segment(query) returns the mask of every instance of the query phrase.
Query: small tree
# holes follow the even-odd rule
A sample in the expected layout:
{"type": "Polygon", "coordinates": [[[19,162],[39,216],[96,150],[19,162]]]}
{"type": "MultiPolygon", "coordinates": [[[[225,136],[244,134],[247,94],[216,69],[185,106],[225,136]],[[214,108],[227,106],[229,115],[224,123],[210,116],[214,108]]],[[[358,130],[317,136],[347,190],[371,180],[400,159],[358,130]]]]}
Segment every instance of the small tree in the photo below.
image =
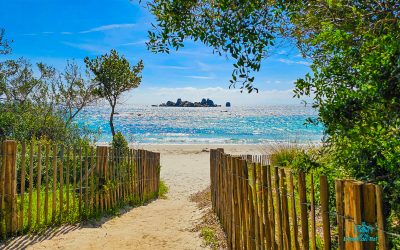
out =
{"type": "Polygon", "coordinates": [[[4,38],[5,34],[5,30],[4,28],[0,28],[0,55],[3,55],[11,53],[11,50],[10,43],[13,41],[9,41],[4,38]]]}
{"type": "Polygon", "coordinates": [[[82,76],[81,71],[78,65],[73,61],[68,63],[62,76],[62,80],[58,82],[56,92],[57,90],[57,99],[58,103],[63,106],[64,110],[63,110],[65,117],[66,121],[66,125],[69,125],[79,112],[85,107],[95,102],[98,97],[94,91],[95,87],[94,83],[90,80],[86,79],[82,76]]]}
{"type": "Polygon", "coordinates": [[[112,49],[109,53],[93,59],[85,58],[86,67],[93,72],[96,84],[95,89],[95,93],[101,98],[105,98],[109,103],[111,107],[110,122],[110,126],[113,137],[115,136],[115,131],[113,121],[113,117],[115,113],[115,108],[120,95],[125,92],[139,86],[142,78],[140,74],[144,67],[141,59],[137,65],[131,67],[129,61],[122,56],[119,55],[116,50],[112,49]]]}

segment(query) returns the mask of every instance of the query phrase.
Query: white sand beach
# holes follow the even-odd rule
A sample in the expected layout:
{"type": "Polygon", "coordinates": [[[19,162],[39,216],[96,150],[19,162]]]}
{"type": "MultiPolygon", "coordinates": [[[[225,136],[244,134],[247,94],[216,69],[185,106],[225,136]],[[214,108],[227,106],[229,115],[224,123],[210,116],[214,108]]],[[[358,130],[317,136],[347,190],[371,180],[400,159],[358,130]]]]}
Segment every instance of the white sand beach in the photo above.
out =
{"type": "Polygon", "coordinates": [[[209,184],[209,149],[223,147],[227,153],[236,154],[258,154],[265,153],[263,147],[258,145],[140,145],[139,148],[161,152],[161,178],[165,181],[169,188],[168,198],[156,200],[144,206],[131,209],[121,215],[94,225],[80,226],[69,226],[44,235],[39,237],[20,237],[9,243],[6,249],[22,249],[28,247],[28,249],[149,249],[206,249],[203,245],[199,233],[189,231],[201,216],[202,212],[189,199],[190,195],[206,188],[209,184]]]}

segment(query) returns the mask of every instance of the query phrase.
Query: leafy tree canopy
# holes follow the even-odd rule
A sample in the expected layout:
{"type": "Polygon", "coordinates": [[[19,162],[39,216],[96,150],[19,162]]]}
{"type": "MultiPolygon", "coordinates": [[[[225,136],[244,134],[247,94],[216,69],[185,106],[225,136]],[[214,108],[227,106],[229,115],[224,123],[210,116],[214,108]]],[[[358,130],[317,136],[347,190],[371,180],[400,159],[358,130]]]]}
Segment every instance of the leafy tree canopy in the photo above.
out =
{"type": "Polygon", "coordinates": [[[113,118],[117,101],[123,93],[139,86],[142,78],[140,74],[144,67],[142,59],[138,63],[138,64],[131,67],[129,61],[124,57],[119,55],[116,50],[111,50],[109,54],[102,55],[101,57],[97,57],[93,59],[85,58],[86,67],[94,74],[94,80],[96,83],[94,90],[97,95],[101,98],[105,98],[109,103],[111,107],[110,122],[110,126],[113,137],[115,136],[114,124],[113,123],[113,118]]]}
{"type": "Polygon", "coordinates": [[[36,63],[36,69],[40,74],[34,74],[34,68],[30,62],[24,58],[20,58],[15,60],[7,60],[0,62],[0,140],[5,138],[21,140],[29,140],[33,138],[43,138],[56,141],[71,142],[79,141],[81,136],[88,138],[91,133],[84,128],[78,129],[75,124],[71,123],[75,116],[86,106],[96,100],[97,96],[93,94],[93,89],[91,82],[82,77],[79,69],[76,64],[72,62],[68,64],[64,72],[60,73],[53,68],[42,63],[36,63]]]}
{"type": "Polygon", "coordinates": [[[88,71],[86,71],[86,77],[82,76],[82,71],[78,65],[73,61],[67,63],[67,65],[64,71],[61,75],[61,80],[56,83],[57,90],[56,95],[58,103],[63,106],[64,115],[66,118],[66,123],[69,124],[78,114],[83,108],[97,101],[99,97],[96,93],[95,88],[95,83],[90,80],[90,75],[88,71]]]}
{"type": "Polygon", "coordinates": [[[385,189],[387,213],[392,208],[400,212],[400,175],[398,170],[400,163],[400,76],[400,2],[396,0],[377,1],[373,0],[278,1],[206,0],[152,0],[145,3],[157,20],[149,34],[150,40],[148,47],[156,52],[168,52],[169,47],[177,49],[183,46],[185,39],[199,40],[212,48],[219,54],[227,54],[236,60],[231,83],[242,82],[242,88],[253,89],[251,71],[258,71],[263,60],[272,46],[282,39],[294,42],[304,57],[312,60],[311,73],[296,81],[295,97],[313,96],[312,106],[319,111],[319,118],[309,122],[323,122],[326,133],[326,147],[333,155],[334,164],[338,167],[347,167],[355,177],[381,184],[385,189]]]}
{"type": "Polygon", "coordinates": [[[8,54],[11,53],[11,49],[10,45],[9,45],[11,41],[6,40],[5,37],[5,30],[1,28],[0,29],[0,55],[8,54]]]}
{"type": "Polygon", "coordinates": [[[252,84],[255,78],[251,75],[251,71],[256,71],[260,70],[261,62],[264,57],[266,57],[269,46],[273,45],[280,29],[278,16],[281,11],[265,1],[260,0],[244,1],[237,1],[219,0],[215,1],[203,0],[155,0],[146,2],[149,9],[157,19],[157,23],[153,25],[154,29],[149,32],[150,41],[147,46],[154,52],[164,52],[169,53],[170,46],[177,50],[182,47],[185,39],[199,40],[214,49],[214,53],[221,55],[229,54],[235,61],[233,65],[234,69],[232,74],[231,87],[240,82],[241,89],[246,88],[251,92],[254,88],[252,84]]]}

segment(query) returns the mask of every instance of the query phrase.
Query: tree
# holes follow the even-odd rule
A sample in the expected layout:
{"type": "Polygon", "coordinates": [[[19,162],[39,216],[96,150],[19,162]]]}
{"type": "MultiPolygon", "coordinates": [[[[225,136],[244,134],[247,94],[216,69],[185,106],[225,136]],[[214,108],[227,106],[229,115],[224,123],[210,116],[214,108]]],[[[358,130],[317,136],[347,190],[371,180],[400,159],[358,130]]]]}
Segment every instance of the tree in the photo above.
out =
{"type": "Polygon", "coordinates": [[[63,108],[63,112],[66,118],[66,125],[70,124],[71,122],[78,114],[83,108],[95,102],[98,98],[94,90],[96,85],[89,79],[89,72],[86,72],[88,77],[84,78],[82,75],[81,70],[78,65],[74,62],[68,62],[66,67],[64,71],[61,75],[63,79],[58,82],[56,91],[57,101],[63,108]]]}
{"type": "Polygon", "coordinates": [[[327,135],[327,148],[332,152],[335,166],[344,166],[355,178],[380,184],[384,188],[386,217],[390,216],[390,211],[400,211],[400,174],[398,170],[400,150],[400,45],[400,20],[399,16],[400,6],[399,1],[365,1],[356,1],[320,2],[297,9],[290,10],[295,28],[291,31],[302,46],[303,52],[314,61],[311,67],[312,73],[297,81],[295,93],[298,98],[305,95],[314,96],[313,107],[319,111],[319,118],[315,121],[324,124],[327,135]]]}
{"type": "Polygon", "coordinates": [[[16,60],[8,60],[0,63],[0,96],[3,95],[8,102],[14,102],[19,103],[45,101],[52,97],[49,92],[52,88],[57,80],[57,74],[55,69],[42,63],[38,63],[37,68],[39,72],[39,77],[36,77],[33,70],[30,62],[24,58],[20,58],[16,60]]]}
{"type": "Polygon", "coordinates": [[[15,60],[7,60],[0,63],[0,94],[3,98],[0,104],[0,137],[21,140],[29,140],[33,138],[44,138],[56,141],[72,141],[79,137],[79,133],[74,127],[66,126],[64,117],[60,111],[60,105],[57,101],[55,87],[58,83],[59,79],[59,75],[54,68],[41,63],[36,64],[39,74],[34,73],[34,69],[29,61],[23,58],[15,60]]]}
{"type": "Polygon", "coordinates": [[[9,44],[13,41],[9,41],[4,38],[5,34],[5,30],[2,28],[0,28],[0,55],[8,54],[11,53],[11,48],[9,44]]]}
{"type": "Polygon", "coordinates": [[[156,19],[153,30],[149,31],[150,41],[147,46],[155,52],[168,52],[169,47],[177,48],[182,47],[185,39],[199,40],[214,49],[218,54],[226,53],[236,60],[231,82],[236,82],[238,78],[244,79],[242,87],[252,90],[253,86],[249,72],[259,70],[261,63],[271,47],[283,38],[295,43],[303,56],[312,60],[311,73],[296,81],[295,97],[313,96],[314,100],[312,104],[319,114],[318,119],[308,121],[323,124],[327,135],[324,140],[326,148],[333,156],[335,167],[345,167],[357,178],[378,183],[384,187],[385,203],[385,212],[400,211],[400,175],[398,169],[400,162],[400,76],[400,2],[396,0],[377,1],[373,0],[311,1],[267,1],[189,0],[152,0],[145,3],[156,19]]]}
{"type": "Polygon", "coordinates": [[[203,0],[176,0],[172,1],[168,0],[156,0],[152,1],[146,1],[147,6],[150,11],[156,18],[156,24],[153,24],[154,29],[148,32],[150,40],[147,44],[149,48],[154,52],[164,52],[169,53],[170,46],[177,50],[182,47],[184,40],[188,39],[199,40],[206,45],[212,47],[215,53],[219,55],[226,54],[230,55],[234,60],[231,84],[232,87],[239,83],[241,89],[247,89],[250,93],[253,89],[257,90],[253,85],[254,78],[251,74],[251,71],[259,71],[261,66],[262,59],[266,57],[270,46],[274,45],[275,39],[278,36],[281,25],[280,16],[281,10],[263,0],[241,1],[235,1],[219,0],[215,1],[203,0]]]}
{"type": "Polygon", "coordinates": [[[144,67],[141,59],[136,65],[131,67],[129,61],[122,56],[119,55],[116,50],[112,49],[109,53],[93,59],[85,58],[86,67],[94,74],[94,81],[96,82],[95,93],[101,98],[105,98],[111,106],[110,122],[110,127],[113,137],[115,136],[115,131],[113,121],[116,105],[119,98],[123,93],[139,86],[142,78],[140,75],[144,67]]]}

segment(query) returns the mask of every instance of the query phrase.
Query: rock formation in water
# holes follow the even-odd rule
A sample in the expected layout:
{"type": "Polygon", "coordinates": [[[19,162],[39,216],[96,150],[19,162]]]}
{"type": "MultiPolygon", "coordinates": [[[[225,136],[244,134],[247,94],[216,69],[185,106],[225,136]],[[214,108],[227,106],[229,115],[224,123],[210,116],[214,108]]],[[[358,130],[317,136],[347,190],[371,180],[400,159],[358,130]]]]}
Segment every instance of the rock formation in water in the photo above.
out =
{"type": "MultiPolygon", "coordinates": [[[[182,101],[182,99],[180,98],[178,99],[177,99],[176,103],[171,101],[168,101],[165,103],[160,104],[159,107],[221,107],[221,105],[216,105],[212,100],[207,98],[207,99],[204,98],[200,101],[202,102],[196,102],[182,101]]],[[[156,105],[151,105],[154,106],[156,105]]]]}

